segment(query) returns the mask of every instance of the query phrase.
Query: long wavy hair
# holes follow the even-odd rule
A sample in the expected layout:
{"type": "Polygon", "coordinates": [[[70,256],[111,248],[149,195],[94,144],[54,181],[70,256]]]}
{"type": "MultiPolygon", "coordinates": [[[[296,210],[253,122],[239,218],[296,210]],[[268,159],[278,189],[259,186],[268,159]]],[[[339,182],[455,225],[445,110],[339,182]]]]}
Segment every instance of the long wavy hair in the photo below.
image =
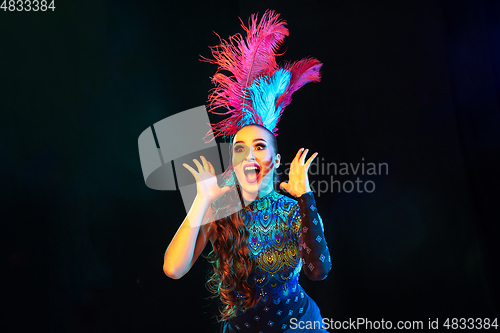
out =
{"type": "MultiPolygon", "coordinates": [[[[220,298],[222,305],[219,310],[220,314],[217,318],[218,322],[224,321],[236,316],[239,309],[247,309],[256,305],[260,299],[256,292],[255,282],[248,280],[254,264],[248,245],[249,233],[242,218],[242,210],[222,218],[218,218],[219,213],[223,214],[231,209],[239,199],[243,203],[240,186],[231,164],[224,174],[225,184],[232,189],[212,204],[211,208],[214,212],[216,219],[214,223],[215,233],[213,249],[206,257],[212,265],[212,270],[205,285],[212,294],[211,298],[220,298]],[[236,292],[240,294],[238,298],[236,292]]],[[[251,126],[258,126],[269,132],[271,139],[271,144],[276,155],[278,150],[276,137],[265,127],[257,124],[251,126]]],[[[275,167],[274,169],[273,180],[275,191],[279,188],[280,179],[275,167]]],[[[232,143],[230,147],[230,159],[232,162],[232,143]]],[[[231,136],[231,144],[235,137],[231,136]]]]}

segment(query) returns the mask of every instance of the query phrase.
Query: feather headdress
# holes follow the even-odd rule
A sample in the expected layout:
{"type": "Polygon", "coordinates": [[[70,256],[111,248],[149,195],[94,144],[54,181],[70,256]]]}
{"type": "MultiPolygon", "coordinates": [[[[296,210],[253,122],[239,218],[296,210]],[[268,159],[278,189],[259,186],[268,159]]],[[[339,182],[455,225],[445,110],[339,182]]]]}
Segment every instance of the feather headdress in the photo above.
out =
{"type": "Polygon", "coordinates": [[[212,130],[208,132],[206,137],[210,135],[213,139],[219,136],[231,136],[244,126],[250,124],[258,124],[267,128],[273,135],[277,137],[277,126],[284,109],[291,101],[292,94],[308,82],[319,82],[321,77],[319,71],[323,63],[314,58],[307,58],[291,63],[285,63],[281,68],[277,65],[275,57],[280,54],[275,53],[288,33],[285,21],[279,19],[279,14],[267,9],[257,26],[257,14],[252,14],[249,19],[248,29],[240,19],[241,24],[247,35],[245,41],[239,33],[229,38],[229,43],[218,36],[221,44],[210,48],[215,59],[213,60],[202,57],[201,61],[205,61],[219,66],[211,81],[217,86],[210,90],[208,112],[221,115],[230,115],[226,119],[212,125],[212,130]],[[214,112],[219,107],[228,109],[224,112],[214,112]],[[231,72],[231,77],[219,72],[223,70],[231,72]]]}

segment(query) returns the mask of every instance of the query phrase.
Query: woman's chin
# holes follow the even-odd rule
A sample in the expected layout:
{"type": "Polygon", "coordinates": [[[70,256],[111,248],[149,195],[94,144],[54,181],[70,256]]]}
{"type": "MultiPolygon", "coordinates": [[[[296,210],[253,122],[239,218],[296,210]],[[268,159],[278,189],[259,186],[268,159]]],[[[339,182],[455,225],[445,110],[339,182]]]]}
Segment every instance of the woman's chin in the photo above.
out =
{"type": "Polygon", "coordinates": [[[267,191],[272,189],[272,184],[268,185],[269,186],[264,186],[261,179],[258,179],[257,181],[253,183],[248,183],[245,179],[242,183],[241,181],[240,184],[242,188],[245,193],[246,194],[245,199],[251,201],[256,199],[259,195],[259,193],[264,192],[262,191],[267,192],[267,191]]]}

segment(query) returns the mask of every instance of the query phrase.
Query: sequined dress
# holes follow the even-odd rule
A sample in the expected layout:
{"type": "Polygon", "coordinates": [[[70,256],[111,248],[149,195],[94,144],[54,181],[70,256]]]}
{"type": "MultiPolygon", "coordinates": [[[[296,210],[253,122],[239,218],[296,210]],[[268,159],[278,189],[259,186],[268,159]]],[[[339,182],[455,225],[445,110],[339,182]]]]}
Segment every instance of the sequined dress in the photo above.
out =
{"type": "MultiPolygon", "coordinates": [[[[290,332],[301,332],[297,323],[302,320],[321,320],[320,312],[315,302],[308,296],[299,283],[299,276],[302,269],[311,280],[323,280],[332,266],[328,247],[325,240],[322,220],[317,211],[313,191],[307,192],[296,200],[272,190],[271,192],[247,205],[244,209],[243,219],[249,232],[249,250],[254,262],[254,267],[249,277],[250,281],[254,281],[261,299],[256,306],[245,311],[239,311],[236,316],[223,323],[220,332],[250,332],[261,333],[284,332],[293,328],[290,332]]],[[[316,330],[313,332],[326,332],[326,330],[316,330]]]]}

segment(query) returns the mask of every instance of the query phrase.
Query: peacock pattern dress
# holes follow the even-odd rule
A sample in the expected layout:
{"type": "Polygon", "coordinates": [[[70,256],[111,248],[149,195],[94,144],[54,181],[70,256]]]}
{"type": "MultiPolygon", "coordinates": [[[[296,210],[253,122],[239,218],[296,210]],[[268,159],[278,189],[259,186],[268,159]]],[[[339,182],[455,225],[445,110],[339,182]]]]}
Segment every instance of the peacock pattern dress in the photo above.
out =
{"type": "MultiPolygon", "coordinates": [[[[243,210],[242,218],[249,232],[249,244],[250,254],[254,262],[254,267],[249,277],[250,283],[254,283],[258,294],[261,298],[257,305],[247,310],[239,310],[236,316],[223,323],[221,327],[221,332],[252,332],[259,333],[284,332],[289,329],[293,329],[297,322],[308,316],[316,320],[322,320],[317,305],[305,292],[299,283],[299,276],[302,269],[311,280],[321,280],[325,278],[331,268],[331,261],[328,247],[324,235],[323,221],[317,211],[316,205],[312,191],[305,193],[296,200],[273,191],[247,205],[243,210]]],[[[237,297],[241,298],[241,294],[236,292],[237,297]]],[[[301,331],[295,328],[293,332],[301,331]]],[[[324,329],[316,332],[326,332],[324,329]]]]}

